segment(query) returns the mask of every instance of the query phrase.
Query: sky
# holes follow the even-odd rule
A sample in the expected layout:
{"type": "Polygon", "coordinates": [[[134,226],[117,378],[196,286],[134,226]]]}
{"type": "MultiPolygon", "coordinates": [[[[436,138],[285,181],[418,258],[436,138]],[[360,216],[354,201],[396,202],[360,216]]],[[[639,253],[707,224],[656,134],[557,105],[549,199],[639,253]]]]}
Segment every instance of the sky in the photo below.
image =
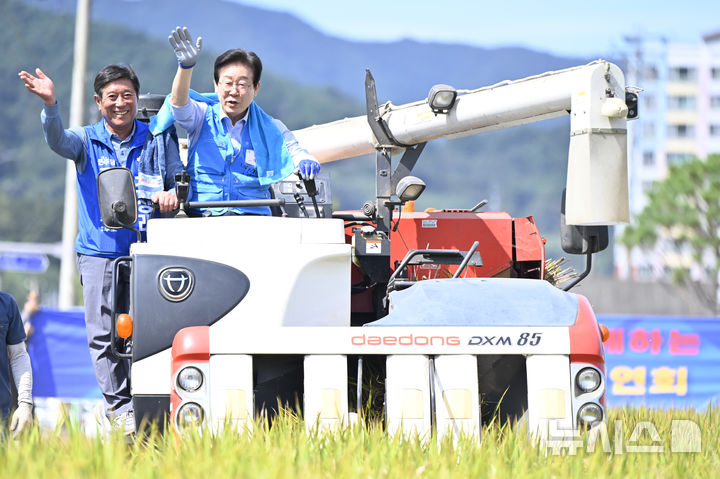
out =
{"type": "Polygon", "coordinates": [[[662,36],[673,42],[697,43],[702,41],[702,35],[720,31],[720,0],[605,0],[596,3],[586,0],[509,0],[503,1],[467,0],[229,0],[238,3],[292,14],[324,33],[353,41],[391,41],[409,38],[414,40],[464,44],[483,47],[521,46],[562,56],[608,56],[623,50],[623,37],[630,35],[639,35],[655,38],[662,36]],[[438,11],[442,6],[447,12],[438,11]]]}

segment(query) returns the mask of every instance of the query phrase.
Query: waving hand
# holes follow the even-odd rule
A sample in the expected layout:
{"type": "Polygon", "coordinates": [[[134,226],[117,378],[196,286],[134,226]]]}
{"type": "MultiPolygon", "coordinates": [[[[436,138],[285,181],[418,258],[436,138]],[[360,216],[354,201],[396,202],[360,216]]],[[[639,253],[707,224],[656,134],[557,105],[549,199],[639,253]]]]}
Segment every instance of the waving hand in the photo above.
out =
{"type": "Polygon", "coordinates": [[[50,77],[46,76],[39,68],[35,70],[37,77],[25,71],[21,71],[18,75],[25,84],[25,87],[31,92],[39,96],[44,101],[46,105],[53,105],[56,103],[56,99],[53,82],[50,77]]]}
{"type": "Polygon", "coordinates": [[[184,68],[190,68],[194,66],[202,48],[202,37],[198,37],[196,43],[193,44],[192,38],[187,27],[177,27],[172,31],[169,37],[169,42],[173,49],[177,58],[179,65],[184,68]]]}

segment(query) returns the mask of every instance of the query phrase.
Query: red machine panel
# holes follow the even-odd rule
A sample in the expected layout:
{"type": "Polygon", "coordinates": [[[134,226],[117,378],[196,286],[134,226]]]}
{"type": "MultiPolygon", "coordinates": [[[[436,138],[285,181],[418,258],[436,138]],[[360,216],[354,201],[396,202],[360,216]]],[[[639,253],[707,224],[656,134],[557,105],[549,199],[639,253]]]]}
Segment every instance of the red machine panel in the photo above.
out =
{"type": "MultiPolygon", "coordinates": [[[[477,250],[481,255],[483,267],[469,267],[463,277],[491,277],[501,274],[510,268],[512,260],[512,218],[505,212],[479,213],[464,211],[436,211],[432,212],[410,212],[401,214],[399,226],[396,231],[391,233],[391,268],[403,259],[409,250],[418,249],[455,249],[468,252],[474,241],[479,241],[480,245],[477,250]]],[[[424,271],[422,266],[416,267],[417,279],[426,279],[451,275],[457,269],[455,265],[441,266],[432,265],[424,271]]]]}
{"type": "Polygon", "coordinates": [[[525,218],[515,218],[515,235],[516,261],[544,261],[544,248],[545,240],[540,234],[533,217],[527,217],[525,218]]]}

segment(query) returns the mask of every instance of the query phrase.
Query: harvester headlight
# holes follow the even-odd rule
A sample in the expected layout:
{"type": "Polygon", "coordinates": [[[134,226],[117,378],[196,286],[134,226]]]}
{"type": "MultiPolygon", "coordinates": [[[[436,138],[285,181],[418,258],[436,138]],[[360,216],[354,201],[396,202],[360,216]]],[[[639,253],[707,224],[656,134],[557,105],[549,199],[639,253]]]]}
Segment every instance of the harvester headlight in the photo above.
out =
{"type": "Polygon", "coordinates": [[[587,403],[578,410],[577,419],[580,426],[589,426],[591,427],[599,423],[603,420],[603,411],[600,405],[593,403],[587,403]]]}
{"type": "Polygon", "coordinates": [[[457,91],[451,86],[443,84],[439,84],[433,86],[429,92],[427,101],[430,108],[435,114],[442,113],[447,113],[454,105],[457,95],[457,91]]]}
{"type": "Polygon", "coordinates": [[[578,388],[583,392],[588,393],[596,390],[600,386],[601,382],[601,377],[598,371],[593,368],[583,368],[577,375],[576,378],[576,383],[578,388]]]}
{"type": "Polygon", "coordinates": [[[180,428],[185,428],[191,426],[197,427],[200,426],[204,418],[204,412],[202,407],[196,403],[190,402],[182,405],[179,409],[177,415],[177,423],[180,428]]]}
{"type": "Polygon", "coordinates": [[[409,201],[414,201],[421,195],[427,185],[420,179],[414,176],[405,176],[397,183],[396,190],[396,194],[403,203],[409,201]]]}
{"type": "Polygon", "coordinates": [[[197,367],[189,366],[182,369],[177,376],[177,385],[183,390],[189,392],[193,392],[199,389],[203,382],[203,376],[201,372],[197,367]]]}

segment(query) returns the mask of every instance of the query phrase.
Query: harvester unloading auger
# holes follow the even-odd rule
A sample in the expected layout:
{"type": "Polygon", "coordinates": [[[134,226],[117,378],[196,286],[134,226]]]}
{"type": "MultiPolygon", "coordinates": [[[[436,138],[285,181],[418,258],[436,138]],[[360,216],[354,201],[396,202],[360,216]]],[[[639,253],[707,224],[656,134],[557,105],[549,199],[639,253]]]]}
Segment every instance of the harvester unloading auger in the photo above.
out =
{"type": "MultiPolygon", "coordinates": [[[[360,419],[373,407],[380,407],[389,434],[477,434],[490,417],[522,418],[531,433],[550,440],[571,430],[603,421],[606,380],[601,331],[587,299],[552,286],[544,278],[544,241],[532,218],[513,218],[508,213],[459,210],[396,213],[425,189],[422,181],[410,175],[426,141],[438,138],[454,138],[571,114],[567,191],[562,218],[563,249],[589,257],[607,246],[607,225],[627,222],[626,120],[637,115],[637,94],[626,91],[622,71],[612,63],[599,62],[471,91],[455,92],[443,85],[434,86],[428,99],[406,105],[378,104],[372,75],[366,74],[367,115],[294,131],[300,142],[323,163],[375,152],[377,157],[376,198],[355,212],[332,212],[329,174],[320,175],[316,185],[302,185],[293,177],[273,186],[280,216],[188,217],[149,220],[146,242],[132,245],[129,257],[117,259],[115,271],[123,264],[131,265],[131,310],[120,316],[131,350],[119,354],[132,360],[132,395],[137,420],[157,420],[180,431],[203,426],[215,431],[224,427],[249,428],[260,411],[272,411],[278,404],[299,405],[308,427],[338,427],[360,419]],[[393,152],[402,155],[393,168],[393,152]]],[[[133,182],[127,176],[126,198],[101,198],[108,227],[127,227],[114,216],[112,206],[134,202],[133,182]]],[[[100,182],[116,183],[119,170],[101,174],[100,182]]],[[[185,209],[199,205],[183,202],[185,209]]]]}

